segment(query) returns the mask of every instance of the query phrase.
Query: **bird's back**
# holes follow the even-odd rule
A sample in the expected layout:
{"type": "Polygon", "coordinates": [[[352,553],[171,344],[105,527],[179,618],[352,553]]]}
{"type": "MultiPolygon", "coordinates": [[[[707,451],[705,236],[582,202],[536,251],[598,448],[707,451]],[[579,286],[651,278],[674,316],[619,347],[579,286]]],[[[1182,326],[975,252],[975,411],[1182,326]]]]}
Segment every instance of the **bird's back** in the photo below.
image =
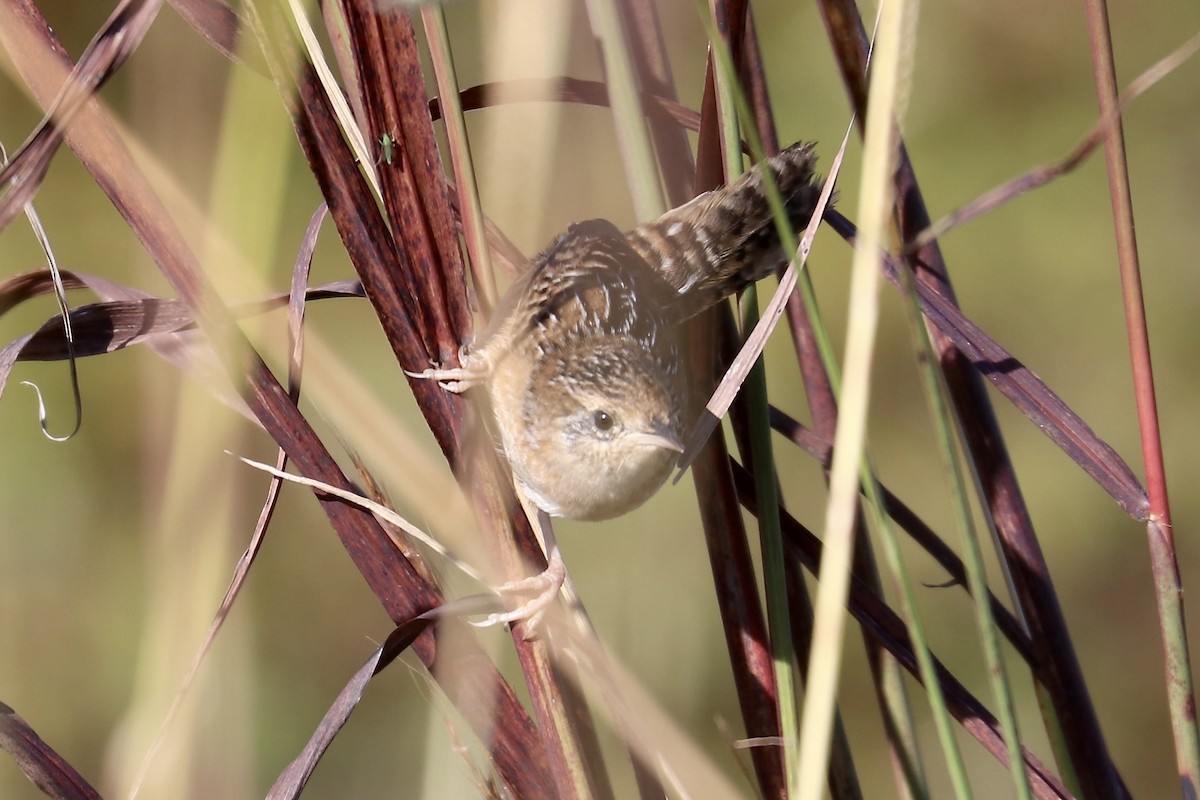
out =
{"type": "Polygon", "coordinates": [[[517,333],[530,336],[536,348],[543,353],[567,346],[582,336],[612,335],[637,341],[652,353],[671,343],[668,339],[669,325],[664,309],[675,297],[675,291],[628,243],[624,235],[612,224],[604,220],[593,220],[573,225],[538,257],[517,311],[518,323],[526,329],[517,333]]]}

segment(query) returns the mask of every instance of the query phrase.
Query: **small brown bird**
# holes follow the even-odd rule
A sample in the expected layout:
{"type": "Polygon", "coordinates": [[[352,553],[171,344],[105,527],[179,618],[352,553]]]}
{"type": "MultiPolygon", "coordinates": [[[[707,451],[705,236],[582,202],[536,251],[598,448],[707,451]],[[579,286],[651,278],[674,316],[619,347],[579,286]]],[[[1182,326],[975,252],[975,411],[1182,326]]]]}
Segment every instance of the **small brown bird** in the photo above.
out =
{"type": "Polygon", "coordinates": [[[502,446],[518,483],[534,504],[551,515],[592,521],[618,516],[644,503],[665,481],[683,448],[687,384],[681,365],[678,337],[679,324],[771,272],[791,258],[782,249],[763,183],[762,166],[770,167],[793,226],[807,224],[821,189],[814,182],[812,144],[800,142],[754,168],[729,186],[710,191],[625,234],[604,219],[574,224],[538,256],[532,268],[513,284],[497,306],[491,324],[457,369],[429,369],[413,375],[439,380],[447,390],[459,392],[479,383],[487,387],[502,446]]]}

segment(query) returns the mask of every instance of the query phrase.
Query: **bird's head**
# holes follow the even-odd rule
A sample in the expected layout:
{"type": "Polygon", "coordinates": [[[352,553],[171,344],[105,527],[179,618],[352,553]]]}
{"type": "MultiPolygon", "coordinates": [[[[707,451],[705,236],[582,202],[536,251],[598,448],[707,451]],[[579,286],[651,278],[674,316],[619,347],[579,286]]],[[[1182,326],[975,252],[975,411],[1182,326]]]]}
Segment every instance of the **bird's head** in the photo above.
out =
{"type": "Polygon", "coordinates": [[[604,519],[618,516],[642,504],[662,485],[682,451],[683,390],[674,362],[666,363],[640,343],[620,336],[587,336],[543,359],[531,382],[541,388],[525,397],[525,435],[528,457],[513,467],[532,499],[551,514],[578,519],[604,519]]]}

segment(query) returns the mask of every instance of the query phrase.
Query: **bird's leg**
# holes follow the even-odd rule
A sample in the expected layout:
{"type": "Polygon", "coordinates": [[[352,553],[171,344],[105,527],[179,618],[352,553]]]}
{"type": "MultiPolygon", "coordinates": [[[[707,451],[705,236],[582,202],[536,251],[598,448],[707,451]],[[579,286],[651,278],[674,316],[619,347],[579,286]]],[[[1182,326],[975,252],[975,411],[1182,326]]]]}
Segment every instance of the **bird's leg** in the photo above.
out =
{"type": "Polygon", "coordinates": [[[438,381],[440,386],[450,392],[461,393],[475,386],[486,382],[491,376],[492,369],[490,360],[484,350],[470,352],[466,344],[459,349],[459,367],[447,369],[430,367],[420,372],[404,370],[405,374],[411,377],[438,381]]]}
{"type": "Polygon", "coordinates": [[[536,520],[535,525],[547,556],[547,568],[533,576],[507,582],[494,589],[504,600],[530,594],[527,600],[505,612],[492,614],[482,621],[471,624],[481,627],[524,621],[526,638],[532,638],[545,614],[558,595],[566,579],[566,567],[552,530],[549,515],[544,511],[533,506],[518,489],[518,495],[531,521],[536,520]]]}

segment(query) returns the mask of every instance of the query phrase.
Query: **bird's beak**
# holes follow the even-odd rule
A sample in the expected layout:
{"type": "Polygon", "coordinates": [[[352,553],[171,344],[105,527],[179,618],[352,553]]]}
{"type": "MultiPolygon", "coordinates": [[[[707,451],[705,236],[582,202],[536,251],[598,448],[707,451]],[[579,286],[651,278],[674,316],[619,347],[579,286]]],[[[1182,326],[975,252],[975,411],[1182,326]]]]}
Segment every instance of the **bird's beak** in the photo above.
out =
{"type": "Polygon", "coordinates": [[[684,446],[675,432],[668,426],[658,422],[653,422],[648,430],[635,432],[629,435],[635,442],[649,446],[659,447],[681,453],[684,451],[684,446]]]}

